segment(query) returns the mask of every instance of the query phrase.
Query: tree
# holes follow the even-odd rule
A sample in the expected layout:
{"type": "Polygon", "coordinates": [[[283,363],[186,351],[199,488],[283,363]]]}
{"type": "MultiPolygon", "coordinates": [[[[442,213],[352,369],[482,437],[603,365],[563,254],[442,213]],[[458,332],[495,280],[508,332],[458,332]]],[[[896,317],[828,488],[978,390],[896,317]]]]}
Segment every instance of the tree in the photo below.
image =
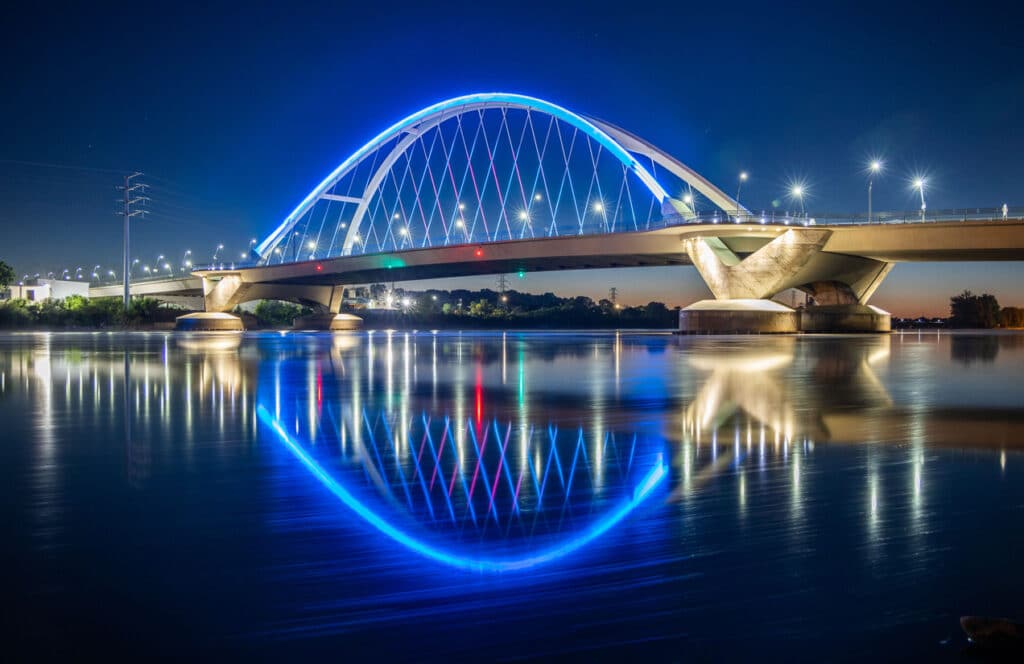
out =
{"type": "Polygon", "coordinates": [[[977,328],[989,329],[996,327],[1000,324],[1000,308],[998,302],[994,296],[990,294],[975,295],[968,289],[950,299],[951,324],[956,327],[977,328]]]}
{"type": "Polygon", "coordinates": [[[9,265],[2,261],[0,261],[0,290],[4,290],[14,283],[15,279],[15,273],[13,268],[9,265]]]}
{"type": "Polygon", "coordinates": [[[1003,328],[1020,328],[1024,327],[1024,308],[1016,307],[1006,307],[1000,310],[1000,323],[1003,328]]]}

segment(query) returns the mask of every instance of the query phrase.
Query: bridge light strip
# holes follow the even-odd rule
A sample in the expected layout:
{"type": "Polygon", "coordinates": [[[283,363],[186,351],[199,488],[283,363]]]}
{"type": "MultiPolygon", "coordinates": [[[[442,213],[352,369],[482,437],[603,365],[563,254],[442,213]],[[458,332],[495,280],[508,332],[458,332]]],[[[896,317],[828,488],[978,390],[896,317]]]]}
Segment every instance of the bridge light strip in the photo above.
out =
{"type": "Polygon", "coordinates": [[[669,198],[667,193],[646,168],[635,159],[625,148],[592,122],[562,107],[538,98],[512,93],[479,93],[454,98],[437,103],[410,115],[389,127],[346,159],[315,188],[256,249],[261,256],[284,236],[316,201],[333,186],[346,172],[383,143],[404,130],[430,117],[463,106],[478,104],[506,104],[544,112],[581,130],[607,149],[627,167],[631,169],[662,204],[669,198]]]}
{"type": "Polygon", "coordinates": [[[286,449],[309,470],[314,477],[349,508],[376,530],[421,556],[452,567],[471,571],[496,573],[522,570],[554,562],[582,548],[614,527],[649,498],[655,490],[668,476],[668,469],[660,453],[654,466],[637,485],[632,497],[607,514],[565,541],[522,557],[472,557],[449,551],[411,535],[393,525],[359,500],[321,467],[317,461],[287,432],[280,422],[261,404],[257,406],[257,417],[275,433],[286,449]]]}

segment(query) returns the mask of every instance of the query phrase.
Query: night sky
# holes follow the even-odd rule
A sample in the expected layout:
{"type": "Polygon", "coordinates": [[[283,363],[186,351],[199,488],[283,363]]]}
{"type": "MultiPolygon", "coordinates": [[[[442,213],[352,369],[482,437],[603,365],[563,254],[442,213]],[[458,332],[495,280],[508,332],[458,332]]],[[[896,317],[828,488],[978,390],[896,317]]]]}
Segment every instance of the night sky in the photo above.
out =
{"type": "MultiPolygon", "coordinates": [[[[928,175],[928,208],[1024,206],[1024,132],[1021,121],[1024,92],[1024,12],[1010,3],[963,3],[957,6],[853,3],[845,7],[767,3],[667,3],[663,8],[635,3],[409,3],[375,2],[245,8],[232,4],[93,7],[40,4],[7,12],[0,29],[0,257],[22,273],[120,264],[120,224],[115,187],[124,171],[142,170],[152,186],[152,215],[136,226],[134,255],[151,262],[161,253],[176,261],[187,247],[202,261],[221,241],[235,254],[268,234],[310,189],[351,152],[392,122],[435,101],[474,91],[509,91],[537,96],[628,128],[681,159],[731,194],[740,169],[750,173],[741,199],[751,209],[770,208],[794,178],[807,180],[809,211],[863,212],[866,208],[865,164],[873,154],[884,158],[887,172],[875,183],[875,210],[915,209],[918,205],[907,181],[913,172],[928,175]]],[[[898,315],[947,313],[948,296],[965,288],[995,293],[1002,303],[1024,305],[1024,263],[898,265],[871,302],[898,315]]],[[[614,284],[624,302],[684,304],[709,296],[692,267],[531,275],[516,288],[603,297],[614,284]]],[[[479,278],[446,285],[493,286],[495,278],[479,278]]]]}

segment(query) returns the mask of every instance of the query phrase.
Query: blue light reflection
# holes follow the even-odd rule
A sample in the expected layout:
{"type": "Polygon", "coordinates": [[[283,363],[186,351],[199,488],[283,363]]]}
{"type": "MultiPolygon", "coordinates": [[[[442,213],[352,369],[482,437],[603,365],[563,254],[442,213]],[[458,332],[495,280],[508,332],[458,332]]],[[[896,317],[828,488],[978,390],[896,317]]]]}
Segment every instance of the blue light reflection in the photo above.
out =
{"type": "Polygon", "coordinates": [[[257,408],[258,417],[275,435],[288,451],[307,468],[318,481],[368,524],[397,543],[422,556],[448,566],[472,571],[496,573],[523,570],[554,562],[581,549],[614,527],[652,496],[655,489],[668,477],[668,470],[661,454],[657,455],[654,465],[637,485],[631,497],[583,529],[572,534],[558,543],[522,556],[494,557],[465,555],[426,541],[397,527],[365,504],[326,471],[286,430],[267,408],[260,404],[257,408]]]}

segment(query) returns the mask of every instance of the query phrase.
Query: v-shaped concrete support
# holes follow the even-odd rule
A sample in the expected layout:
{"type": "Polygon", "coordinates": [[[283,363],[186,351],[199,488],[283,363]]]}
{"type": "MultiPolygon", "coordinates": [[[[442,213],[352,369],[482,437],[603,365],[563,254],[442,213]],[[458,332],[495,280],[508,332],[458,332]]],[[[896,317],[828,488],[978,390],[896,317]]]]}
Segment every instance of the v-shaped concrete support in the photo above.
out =
{"type": "Polygon", "coordinates": [[[794,277],[821,251],[831,234],[831,230],[802,228],[788,230],[742,260],[718,237],[704,237],[688,238],[683,241],[684,246],[694,264],[716,299],[767,299],[791,286],[794,277]]]}

